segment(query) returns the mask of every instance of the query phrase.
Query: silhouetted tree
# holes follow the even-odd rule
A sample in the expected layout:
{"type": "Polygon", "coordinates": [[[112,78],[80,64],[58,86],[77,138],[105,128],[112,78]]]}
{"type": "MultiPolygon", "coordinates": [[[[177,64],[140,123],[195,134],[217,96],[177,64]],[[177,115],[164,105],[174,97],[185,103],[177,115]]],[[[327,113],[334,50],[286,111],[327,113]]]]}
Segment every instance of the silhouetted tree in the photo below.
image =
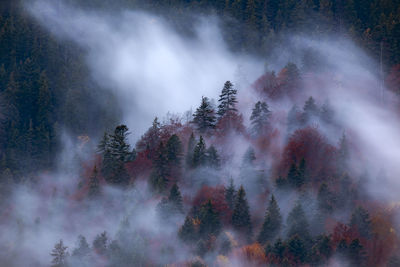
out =
{"type": "Polygon", "coordinates": [[[274,195],[272,195],[271,198],[265,217],[261,230],[257,239],[257,240],[260,244],[264,244],[268,241],[271,241],[280,233],[282,225],[282,217],[280,213],[280,210],[276,201],[274,195]]]}
{"type": "Polygon", "coordinates": [[[246,235],[248,239],[250,239],[252,235],[252,225],[250,215],[249,207],[247,202],[245,190],[244,189],[242,185],[237,192],[236,201],[232,216],[232,225],[234,229],[246,235]]]}
{"type": "Polygon", "coordinates": [[[53,257],[52,262],[52,267],[62,267],[67,266],[67,259],[69,255],[67,251],[67,248],[69,247],[64,246],[63,242],[61,239],[60,242],[55,245],[50,255],[53,257]]]}
{"type": "Polygon", "coordinates": [[[207,97],[202,97],[202,101],[200,106],[193,115],[193,119],[192,123],[194,123],[195,124],[198,131],[203,134],[205,133],[209,130],[215,128],[215,125],[216,119],[214,110],[211,105],[207,97]]]}

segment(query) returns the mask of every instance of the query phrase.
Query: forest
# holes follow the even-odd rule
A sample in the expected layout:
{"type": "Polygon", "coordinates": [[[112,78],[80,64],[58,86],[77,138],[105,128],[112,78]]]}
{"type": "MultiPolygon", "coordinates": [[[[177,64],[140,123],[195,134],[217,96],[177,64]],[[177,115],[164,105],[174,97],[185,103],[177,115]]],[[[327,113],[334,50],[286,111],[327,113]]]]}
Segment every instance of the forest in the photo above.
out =
{"type": "Polygon", "coordinates": [[[56,0],[5,0],[0,6],[0,266],[367,266],[400,266],[400,182],[400,0],[335,1],[331,0],[171,0],[167,1],[139,0],[56,0]]]}

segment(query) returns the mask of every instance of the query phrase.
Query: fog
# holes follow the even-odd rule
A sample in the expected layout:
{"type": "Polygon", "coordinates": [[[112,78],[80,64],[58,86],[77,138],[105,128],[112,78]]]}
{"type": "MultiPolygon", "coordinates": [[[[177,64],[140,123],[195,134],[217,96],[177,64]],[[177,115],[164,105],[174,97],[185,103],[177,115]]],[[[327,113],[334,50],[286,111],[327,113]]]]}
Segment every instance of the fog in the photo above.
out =
{"type": "MultiPolygon", "coordinates": [[[[84,10],[78,7],[61,4],[57,5],[52,1],[37,0],[26,2],[26,10],[45,28],[60,40],[72,41],[84,49],[92,80],[116,94],[124,114],[120,121],[131,128],[131,146],[146,131],[155,116],[163,118],[169,111],[183,116],[185,111],[197,108],[203,95],[217,100],[225,81],[232,80],[238,90],[238,106],[247,126],[252,107],[260,97],[252,88],[252,83],[268,69],[278,73],[290,60],[300,66],[304,49],[312,49],[319,54],[324,68],[312,79],[305,81],[295,99],[266,100],[276,120],[273,127],[282,135],[286,130],[286,115],[295,103],[301,108],[308,96],[313,96],[320,106],[328,99],[334,110],[338,127],[318,126],[318,130],[325,135],[330,144],[337,146],[340,138],[344,132],[350,138],[354,149],[351,154],[351,173],[358,177],[368,171],[367,192],[377,201],[392,202],[400,201],[397,193],[400,188],[400,121],[395,111],[398,104],[397,97],[386,91],[383,99],[378,65],[351,42],[339,36],[326,37],[316,40],[303,36],[285,36],[287,47],[280,46],[262,58],[231,52],[222,37],[217,17],[194,17],[195,23],[193,36],[178,32],[165,18],[140,10],[127,10],[120,12],[84,10]],[[384,169],[385,178],[379,176],[384,169]]],[[[84,234],[90,244],[98,233],[106,230],[111,240],[120,232],[122,222],[128,218],[130,231],[144,233],[148,239],[156,239],[164,246],[173,248],[170,255],[160,248],[149,247],[138,249],[139,253],[161,255],[153,261],[159,264],[183,261],[194,258],[191,252],[177,240],[177,230],[184,220],[182,216],[168,224],[162,224],[157,218],[156,207],[160,199],[152,194],[145,182],[139,181],[125,191],[107,186],[103,186],[103,198],[98,202],[82,202],[76,188],[81,178],[82,164],[93,165],[91,157],[97,140],[92,140],[86,152],[72,138],[66,135],[62,137],[63,148],[60,153],[57,171],[38,175],[34,189],[22,185],[14,191],[10,200],[13,206],[9,213],[9,222],[0,235],[1,255],[17,266],[24,266],[28,262],[35,266],[48,265],[51,260],[50,253],[55,243],[62,238],[71,251],[79,234],[84,234]],[[26,256],[11,260],[11,256],[19,249],[26,256]]],[[[226,161],[221,169],[210,174],[210,169],[192,176],[206,176],[205,184],[214,185],[222,183],[226,186],[231,176],[237,185],[243,183],[246,188],[251,211],[265,210],[267,203],[261,203],[252,193],[260,189],[241,177],[241,160],[248,147],[254,145],[249,139],[232,132],[222,144],[213,138],[206,138],[207,145],[214,144],[226,161]],[[220,176],[220,181],[209,180],[220,176]]],[[[276,194],[284,219],[301,196],[294,192],[280,192],[272,190],[273,178],[269,170],[278,161],[270,151],[257,151],[256,171],[266,171],[268,179],[267,187],[276,194]]],[[[194,184],[182,190],[184,197],[192,198],[201,185],[194,184]]],[[[338,221],[347,222],[350,213],[336,214],[338,221]]],[[[287,140],[281,136],[275,145],[282,150],[287,140]]],[[[314,201],[310,201],[308,213],[313,214],[314,201]]],[[[331,266],[339,265],[340,259],[334,259],[331,266]]],[[[233,258],[232,264],[241,265],[240,260],[233,258]]],[[[186,213],[191,208],[185,206],[186,213]]]]}

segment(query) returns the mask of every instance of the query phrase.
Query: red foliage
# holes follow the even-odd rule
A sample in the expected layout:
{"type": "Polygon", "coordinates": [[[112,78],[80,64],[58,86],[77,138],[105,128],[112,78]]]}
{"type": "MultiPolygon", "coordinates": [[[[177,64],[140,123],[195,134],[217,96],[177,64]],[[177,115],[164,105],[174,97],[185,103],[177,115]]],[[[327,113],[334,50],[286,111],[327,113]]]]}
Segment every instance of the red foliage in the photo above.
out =
{"type": "Polygon", "coordinates": [[[136,158],[133,162],[130,162],[126,164],[126,168],[130,176],[134,178],[135,179],[139,177],[143,177],[147,178],[151,170],[152,166],[152,161],[149,156],[149,150],[145,150],[137,153],[136,158]]]}
{"type": "Polygon", "coordinates": [[[335,227],[332,234],[332,241],[333,247],[337,247],[341,240],[345,240],[348,246],[351,242],[351,241],[357,238],[359,238],[359,234],[355,230],[344,224],[339,222],[335,227]]]}
{"type": "Polygon", "coordinates": [[[238,133],[245,134],[245,128],[243,124],[243,117],[241,114],[234,112],[227,112],[218,122],[216,126],[217,134],[219,137],[226,136],[226,134],[230,131],[235,131],[238,133]]]}
{"type": "Polygon", "coordinates": [[[230,210],[228,205],[225,199],[225,190],[224,186],[220,186],[212,187],[205,185],[199,190],[193,200],[193,206],[200,207],[210,199],[215,210],[219,212],[221,218],[223,223],[226,224],[230,223],[232,215],[232,211],[230,210]]]}
{"type": "Polygon", "coordinates": [[[285,176],[291,164],[295,163],[299,164],[303,157],[306,162],[306,174],[313,182],[317,182],[322,179],[327,180],[332,177],[335,177],[336,157],[336,148],[333,146],[327,143],[326,139],[320,134],[316,128],[309,127],[295,131],[290,138],[288,143],[284,149],[281,162],[278,167],[278,174],[285,176]]]}

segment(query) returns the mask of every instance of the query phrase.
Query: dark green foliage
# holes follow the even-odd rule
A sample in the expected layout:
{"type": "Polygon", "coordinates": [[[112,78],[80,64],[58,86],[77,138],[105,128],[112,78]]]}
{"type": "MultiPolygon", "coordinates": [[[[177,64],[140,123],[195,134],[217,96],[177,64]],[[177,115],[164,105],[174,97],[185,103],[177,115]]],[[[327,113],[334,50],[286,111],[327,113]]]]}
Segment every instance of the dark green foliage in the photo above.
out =
{"type": "Polygon", "coordinates": [[[198,131],[203,134],[212,129],[215,128],[216,117],[215,116],[215,112],[210,103],[207,97],[202,97],[202,101],[200,106],[193,115],[193,119],[192,123],[194,123],[195,124],[198,131]]]}
{"type": "Polygon", "coordinates": [[[289,238],[295,235],[298,235],[301,239],[306,240],[310,238],[309,229],[309,224],[304,211],[300,203],[297,203],[289,214],[287,220],[287,224],[288,230],[287,235],[289,238]]]}
{"type": "Polygon", "coordinates": [[[264,102],[258,101],[252,111],[251,118],[250,116],[251,126],[251,133],[255,136],[257,136],[266,132],[269,125],[269,120],[271,116],[271,112],[266,102],[264,102]]]}
{"type": "Polygon", "coordinates": [[[248,203],[246,198],[246,194],[244,189],[242,185],[237,192],[237,193],[235,205],[232,216],[232,226],[233,226],[235,230],[246,235],[248,239],[250,239],[252,235],[252,225],[251,221],[249,208],[248,203]]]}
{"type": "Polygon", "coordinates": [[[288,247],[288,252],[294,257],[294,261],[299,264],[304,263],[307,258],[308,254],[308,252],[304,241],[299,235],[295,234],[288,240],[287,249],[288,247]]]}
{"type": "Polygon", "coordinates": [[[225,83],[221,93],[218,101],[219,103],[217,115],[218,113],[219,117],[223,117],[226,113],[236,112],[237,110],[235,106],[236,106],[237,101],[236,96],[237,92],[238,91],[233,88],[233,84],[229,81],[225,82],[225,83]]]}
{"type": "Polygon", "coordinates": [[[180,238],[182,240],[189,243],[195,241],[197,237],[196,229],[193,222],[193,218],[192,218],[189,216],[188,215],[185,219],[185,221],[181,228],[179,230],[178,235],[180,238]]]}
{"type": "Polygon", "coordinates": [[[225,199],[230,209],[233,210],[235,205],[236,191],[233,180],[231,177],[229,185],[226,189],[225,192],[225,199]]]}
{"type": "Polygon", "coordinates": [[[182,149],[182,144],[179,138],[176,134],[173,134],[168,140],[166,146],[166,148],[168,163],[173,166],[179,166],[181,162],[182,153],[183,147],[182,149]]]}
{"type": "Polygon", "coordinates": [[[221,230],[221,224],[218,212],[215,209],[211,201],[212,200],[209,200],[201,207],[199,217],[200,221],[199,232],[200,236],[206,238],[210,235],[218,236],[221,230]]]}
{"type": "Polygon", "coordinates": [[[169,170],[167,152],[162,142],[160,142],[155,159],[153,161],[153,171],[150,178],[150,182],[153,189],[157,192],[164,192],[167,187],[169,179],[168,178],[169,174],[169,170]]]}
{"type": "Polygon", "coordinates": [[[350,244],[348,248],[348,257],[351,264],[351,266],[355,266],[360,267],[365,266],[365,262],[366,258],[365,251],[364,253],[363,247],[360,243],[359,239],[354,239],[350,244]]]}
{"type": "Polygon", "coordinates": [[[204,140],[202,136],[201,135],[199,141],[194,148],[192,165],[195,169],[197,167],[204,166],[207,162],[206,146],[204,140]]]}
{"type": "Polygon", "coordinates": [[[282,217],[280,213],[280,210],[274,196],[272,194],[269,204],[261,230],[257,239],[257,240],[260,244],[264,244],[268,241],[273,241],[278,234],[279,236],[282,226],[282,217]]]}
{"type": "Polygon", "coordinates": [[[327,261],[331,256],[333,252],[332,249],[331,241],[330,237],[325,235],[322,235],[317,237],[311,250],[310,260],[313,265],[318,266],[325,264],[327,261]]]}
{"type": "Polygon", "coordinates": [[[171,188],[168,198],[163,198],[157,207],[159,214],[161,218],[167,220],[177,215],[182,214],[184,213],[183,209],[183,205],[182,198],[179,188],[177,184],[174,184],[171,188]]]}
{"type": "Polygon", "coordinates": [[[206,165],[212,168],[217,169],[220,167],[220,159],[217,151],[214,146],[210,146],[207,150],[206,155],[206,165]]]}
{"type": "Polygon", "coordinates": [[[65,246],[64,245],[62,240],[60,240],[60,242],[55,245],[50,255],[53,257],[51,264],[52,264],[51,267],[63,267],[67,266],[67,259],[69,255],[67,251],[67,247],[65,246]]]}
{"type": "Polygon", "coordinates": [[[135,155],[135,150],[131,151],[129,143],[127,141],[127,137],[129,133],[126,125],[119,125],[114,129],[114,134],[110,135],[106,133],[104,135],[98,146],[98,151],[102,156],[102,168],[101,170],[104,177],[107,182],[113,185],[122,186],[128,186],[130,178],[125,168],[125,163],[134,159],[135,155]]]}
{"type": "Polygon", "coordinates": [[[372,235],[371,222],[368,211],[361,207],[357,207],[352,214],[350,222],[350,226],[359,232],[359,233],[363,238],[367,238],[367,239],[371,238],[372,235]]]}

